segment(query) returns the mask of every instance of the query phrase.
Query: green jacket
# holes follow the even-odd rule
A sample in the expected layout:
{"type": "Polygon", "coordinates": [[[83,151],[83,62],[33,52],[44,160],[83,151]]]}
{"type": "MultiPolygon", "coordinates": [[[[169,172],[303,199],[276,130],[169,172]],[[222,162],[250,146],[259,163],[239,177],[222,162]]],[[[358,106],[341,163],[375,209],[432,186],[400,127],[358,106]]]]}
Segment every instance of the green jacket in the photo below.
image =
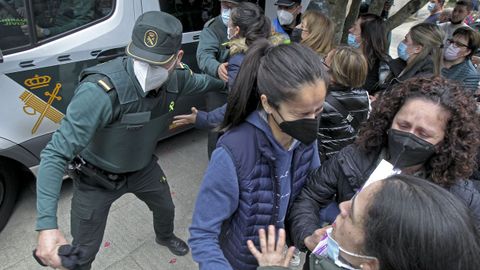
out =
{"type": "Polygon", "coordinates": [[[201,33],[196,55],[199,68],[205,73],[218,79],[218,73],[217,73],[219,65],[227,61],[229,52],[225,44],[228,40],[227,35],[227,28],[222,21],[221,16],[217,16],[206,23],[204,28],[201,33]]]}
{"type": "MultiPolygon", "coordinates": [[[[81,82],[78,86],[58,130],[53,135],[51,140],[42,152],[37,179],[37,213],[36,230],[54,229],[58,227],[56,214],[62,181],[67,163],[86,148],[95,136],[98,131],[117,121],[116,116],[119,112],[118,102],[113,103],[108,92],[98,84],[87,80],[86,82],[81,82]]],[[[168,89],[181,95],[191,95],[214,90],[221,91],[225,84],[221,81],[206,75],[194,74],[187,68],[182,69],[176,69],[162,88],[166,86],[175,85],[177,89],[168,89]],[[172,80],[177,82],[172,84],[172,80]]],[[[145,98],[146,96],[135,77],[132,67],[132,60],[127,58],[127,71],[134,84],[130,91],[136,91],[141,96],[145,98]]],[[[170,106],[165,101],[161,106],[170,106]]],[[[133,145],[138,141],[132,141],[133,145]]]]}

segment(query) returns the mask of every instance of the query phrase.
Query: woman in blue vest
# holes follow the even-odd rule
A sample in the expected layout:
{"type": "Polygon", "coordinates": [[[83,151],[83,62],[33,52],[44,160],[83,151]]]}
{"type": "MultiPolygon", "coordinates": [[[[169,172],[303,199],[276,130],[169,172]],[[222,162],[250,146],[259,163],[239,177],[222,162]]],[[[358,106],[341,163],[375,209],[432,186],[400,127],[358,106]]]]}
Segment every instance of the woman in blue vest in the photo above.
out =
{"type": "Polygon", "coordinates": [[[320,165],[316,141],[318,126],[318,115],[322,110],[326,93],[327,73],[319,57],[310,49],[299,44],[272,46],[265,40],[259,40],[251,46],[243,62],[232,90],[228,99],[226,115],[220,129],[226,133],[220,138],[206,172],[198,195],[191,226],[189,243],[192,249],[192,256],[201,269],[232,269],[253,270],[259,265],[250,253],[246,244],[247,240],[252,240],[258,247],[259,243],[257,231],[271,224],[283,229],[286,214],[290,205],[304,185],[308,171],[320,165]]]}

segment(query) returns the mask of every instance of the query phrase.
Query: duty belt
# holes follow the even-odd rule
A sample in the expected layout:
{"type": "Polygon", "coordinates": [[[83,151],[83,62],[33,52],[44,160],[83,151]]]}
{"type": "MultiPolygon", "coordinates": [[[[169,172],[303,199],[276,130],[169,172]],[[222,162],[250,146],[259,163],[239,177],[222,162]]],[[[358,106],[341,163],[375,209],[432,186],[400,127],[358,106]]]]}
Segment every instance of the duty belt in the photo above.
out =
{"type": "Polygon", "coordinates": [[[91,185],[96,185],[111,190],[117,190],[125,185],[128,173],[121,174],[117,174],[108,172],[89,163],[79,156],[77,156],[72,160],[68,166],[68,171],[74,173],[74,175],[82,174],[88,177],[82,179],[86,182],[91,185]]]}
{"type": "Polygon", "coordinates": [[[78,170],[81,166],[85,166],[104,176],[110,180],[113,181],[118,181],[127,176],[129,174],[127,173],[117,174],[106,171],[90,163],[85,160],[80,156],[76,156],[72,161],[72,163],[78,170]]]}

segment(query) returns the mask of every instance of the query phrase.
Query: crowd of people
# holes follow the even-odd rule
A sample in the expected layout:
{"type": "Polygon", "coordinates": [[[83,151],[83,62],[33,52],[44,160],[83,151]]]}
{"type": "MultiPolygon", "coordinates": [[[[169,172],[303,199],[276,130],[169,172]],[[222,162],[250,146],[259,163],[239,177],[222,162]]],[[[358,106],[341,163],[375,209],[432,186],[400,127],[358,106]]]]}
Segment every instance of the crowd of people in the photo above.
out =
{"type": "MultiPolygon", "coordinates": [[[[235,61],[235,69],[228,77],[229,92],[227,102],[216,110],[205,112],[192,107],[192,114],[176,116],[175,124],[195,124],[197,128],[214,129],[223,134],[218,141],[201,185],[194,210],[189,242],[194,259],[202,269],[257,269],[269,269],[273,266],[288,267],[299,250],[308,253],[304,269],[477,269],[480,264],[473,254],[480,252],[480,194],[471,175],[477,168],[476,158],[480,143],[476,99],[480,76],[471,59],[480,45],[479,34],[463,22],[474,7],[470,1],[458,1],[448,22],[439,23],[443,4],[428,4],[432,15],[427,20],[412,27],[398,46],[398,58],[393,59],[389,54],[385,19],[375,14],[361,13],[351,28],[345,45],[336,43],[334,24],[329,17],[320,11],[312,10],[299,14],[300,2],[278,0],[278,19],[273,21],[270,34],[256,35],[242,51],[241,62],[235,61]],[[461,234],[462,230],[468,233],[461,244],[469,259],[439,249],[448,238],[440,239],[437,234],[461,234]],[[383,160],[392,165],[392,172],[383,176],[384,180],[367,186],[367,181],[383,160]],[[455,219],[460,220],[463,230],[453,225],[455,219]],[[314,252],[324,241],[324,252],[314,252]],[[286,252],[285,243],[296,246],[286,252]]],[[[235,53],[237,41],[244,42],[246,33],[251,33],[267,19],[254,4],[238,1],[227,26],[231,47],[235,53]],[[234,15],[252,13],[256,23],[241,24],[234,15]]]]}
{"type": "Polygon", "coordinates": [[[389,40],[384,16],[362,12],[351,27],[345,45],[335,41],[335,24],[322,11],[310,10],[302,13],[301,0],[277,0],[277,18],[271,21],[256,4],[240,0],[221,0],[221,14],[205,24],[196,56],[203,75],[193,73],[180,63],[183,53],[180,49],[181,25],[174,17],[162,12],[147,12],[137,20],[126,57],[83,71],[81,82],[61,127],[43,152],[39,171],[37,228],[40,232],[36,254],[41,262],[56,267],[61,264],[54,248],[66,242],[56,224],[56,212],[62,169],[69,162],[75,188],[72,204],[73,247],[85,249],[76,269],[90,269],[100,244],[111,204],[124,193],[131,192],[147,203],[153,213],[156,242],[169,248],[172,253],[181,256],[191,252],[200,269],[283,269],[299,262],[299,251],[308,253],[303,269],[433,270],[438,269],[474,270],[480,267],[480,194],[476,157],[480,154],[480,132],[477,97],[480,78],[473,57],[480,45],[479,33],[463,23],[473,8],[472,1],[457,1],[449,21],[440,23],[444,1],[429,1],[431,15],[426,21],[412,27],[398,46],[398,58],[392,59],[388,52],[389,40]],[[197,196],[187,245],[173,233],[174,209],[165,175],[156,162],[151,144],[139,151],[131,149],[133,135],[153,144],[164,115],[155,107],[170,87],[182,95],[210,91],[216,95],[206,97],[216,105],[203,112],[193,107],[191,115],[175,115],[173,125],[193,124],[209,131],[209,162],[197,196]],[[168,35],[153,44],[141,39],[147,35],[168,35]],[[86,109],[90,117],[82,119],[86,109]]]}

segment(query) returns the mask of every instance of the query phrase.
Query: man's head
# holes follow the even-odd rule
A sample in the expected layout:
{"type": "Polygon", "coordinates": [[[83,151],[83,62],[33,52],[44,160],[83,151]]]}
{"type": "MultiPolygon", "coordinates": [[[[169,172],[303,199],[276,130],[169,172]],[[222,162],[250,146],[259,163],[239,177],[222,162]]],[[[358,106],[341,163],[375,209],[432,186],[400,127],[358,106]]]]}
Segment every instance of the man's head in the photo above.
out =
{"type": "Polygon", "coordinates": [[[170,14],[159,11],[151,11],[143,14],[136,21],[132,34],[132,40],[128,45],[126,49],[126,54],[137,60],[153,65],[167,65],[177,58],[181,45],[183,28],[181,22],[176,18],[170,14]]]}
{"type": "Polygon", "coordinates": [[[236,8],[239,4],[240,3],[245,1],[243,0],[220,0],[221,6],[221,15],[222,21],[226,27],[227,25],[228,27],[228,22],[229,22],[232,9],[236,8]]]}
{"type": "Polygon", "coordinates": [[[454,24],[458,24],[462,23],[465,19],[471,12],[473,8],[473,6],[472,2],[468,0],[463,0],[465,1],[457,1],[452,13],[451,22],[454,24]]]}
{"type": "Polygon", "coordinates": [[[277,16],[279,21],[281,25],[290,25],[294,23],[295,23],[295,19],[301,11],[301,0],[278,0],[274,3],[277,7],[277,16]]]}
{"type": "Polygon", "coordinates": [[[222,10],[223,9],[232,9],[238,6],[239,3],[244,2],[244,0],[220,0],[222,10]]]}
{"type": "Polygon", "coordinates": [[[435,14],[442,11],[444,4],[445,0],[430,0],[427,6],[427,7],[431,14],[435,14]]]}
{"type": "Polygon", "coordinates": [[[133,67],[136,78],[145,93],[158,88],[169,78],[176,66],[181,60],[184,51],[180,50],[181,45],[183,28],[181,23],[178,19],[171,15],[160,11],[151,11],[143,14],[136,21],[132,34],[132,40],[128,45],[126,49],[126,54],[133,58],[133,67]]]}

